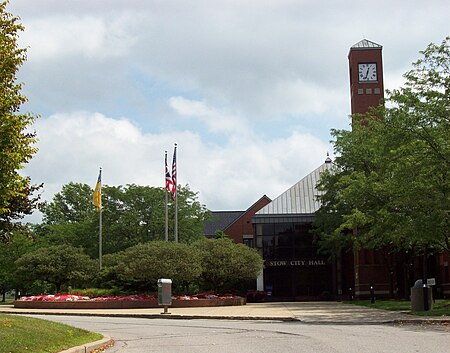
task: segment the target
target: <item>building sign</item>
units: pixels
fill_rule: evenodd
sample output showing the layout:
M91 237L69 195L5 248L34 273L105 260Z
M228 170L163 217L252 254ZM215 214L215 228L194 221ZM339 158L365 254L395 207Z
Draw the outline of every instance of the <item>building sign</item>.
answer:
M436 281L435 278L428 278L427 281L427 285L430 286L434 286L436 285Z
M265 264L267 268L268 267L281 267L300 266L322 266L327 264L325 260L323 259L298 259L296 260L267 260Z

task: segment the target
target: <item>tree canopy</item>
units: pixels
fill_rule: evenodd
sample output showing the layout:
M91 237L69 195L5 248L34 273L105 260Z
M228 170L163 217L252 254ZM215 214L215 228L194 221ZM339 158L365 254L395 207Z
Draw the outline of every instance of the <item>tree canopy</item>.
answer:
M16 74L26 60L26 49L18 47L18 33L24 29L18 18L7 12L6 8L8 1L0 2L0 129L0 239L4 240L9 238L14 227L19 225L12 220L22 217L25 214L29 214L36 205L37 199L31 196L34 189L30 184L30 179L18 173L37 151L33 145L36 141L35 134L28 129L36 119L33 115L20 113L20 108L28 99L21 93L22 83L16 82Z
M160 188L132 184L124 186L102 186L103 248L104 254L118 252L140 243L158 240L164 240L165 235L164 189ZM52 244L61 244L65 243L83 247L90 256L95 257L98 253L98 230L99 224L98 213L92 203L92 189L89 185L77 183L70 183L63 186L61 191L54 196L52 201L43 205L41 209L43 213L43 224L36 227L36 233L41 240ZM203 221L207 215L207 211L204 206L200 204L195 193L186 186L178 188L178 225L180 242L189 243L203 236ZM172 202L169 206L169 235L173 234L174 206Z
M8 242L0 242L0 292L3 296L3 301L6 292L15 289L17 284L17 279L15 273L16 269L16 265L15 261L31 249L32 241L27 237L18 232L14 232Z
M257 251L242 244L237 244L227 237L220 237L216 239L203 238L192 244L200 251L201 256L202 272L201 277L204 285L212 286L210 289L217 291L230 289L244 282L256 279L263 269L263 260Z
M357 246L373 248L388 246L394 249L414 249L420 252L450 250L450 36L439 45L431 44L421 53L422 57L413 64L413 68L404 75L406 82L402 88L387 93L386 104L371 110L366 114L353 117L352 131L332 130L336 157L334 169L329 173L324 173L318 187L324 192L320 199L323 207L317 214L315 225L323 246L330 250L338 248L348 240Z
M193 247L186 244L172 242L158 241L153 241L131 247L122 252L115 254L113 260L109 261L120 283L127 285L130 287L146 290L155 289L158 278L171 278L175 286L179 288L186 286L190 283L197 280L201 272L200 256L198 251Z
M47 247L39 248L31 252L26 253L16 261L17 268L15 274L21 282L23 286L31 286L37 280L45 281L54 285L57 293L63 285L79 285L93 278L96 272L96 262L83 252L82 249L73 247L68 245L57 245Z

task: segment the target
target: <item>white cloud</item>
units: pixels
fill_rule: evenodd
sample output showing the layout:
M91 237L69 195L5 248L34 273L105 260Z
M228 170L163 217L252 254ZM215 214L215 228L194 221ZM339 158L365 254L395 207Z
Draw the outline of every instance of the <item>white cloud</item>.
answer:
M124 56L128 54L130 47L136 42L127 29L133 23L131 19L125 16L119 17L109 22L105 18L95 17L91 15L77 16L70 15L62 17L57 16L40 18L32 20L27 24L27 29L21 37L21 41L28 46L29 60L36 62L50 60L63 60L70 56L79 56L86 57L92 60L100 61L109 57Z
M199 191L201 201L208 207L214 209L245 209L264 194L274 197L322 163L326 153L326 145L313 136L294 131L289 137L265 141L257 138L239 142L235 140L231 144L223 146L207 144L196 134L189 131L157 134L145 134L129 120L108 118L98 113L76 112L69 114L58 114L38 120L35 127L39 140L39 151L25 169L25 173L31 176L34 183L44 182L44 198L49 200L55 192L61 191L61 186L71 181L86 183L94 186L99 167L103 167L103 182L108 185L123 185L133 183L141 185L163 186L164 164L164 150L172 151L174 142L178 143L178 179L181 184L189 184L194 191Z
M139 0L127 1L89 1L65 2L50 0L16 1L10 5L23 19L26 29L22 36L25 44L30 46L26 88L32 101L40 102L45 101L50 113L61 110L60 92L66 92L71 101L64 103L76 110L104 111L112 100L121 115L128 115L134 96L143 95L139 100L148 102L152 110L157 94L165 94L162 100L192 92L196 100L223 107L256 122L275 120L283 115L298 120L307 120L312 115L348 114L347 55L349 47L364 36L385 46L386 75L390 75L391 68L400 72L406 71L419 50L431 41L440 41L445 35L448 5L444 0L433 2L433 6L418 0L393 2L386 0L380 1L376 7L356 1L335 1L324 5L319 2L286 0L282 1L177 1L151 2ZM161 86L166 92L151 92L136 82L136 75L148 81L148 85ZM125 108L115 102L120 99L128 101ZM46 79L48 89L40 89Z
M178 114L183 117L188 117L196 119L200 121L208 127L209 131L216 133L235 134L240 136L249 134L249 132L244 118L221 111L210 107L207 103L188 99L179 96L177 97L171 97L168 102L169 106Z
M76 112L69 114L56 114L46 118L39 118L35 126L39 140L38 146L39 152L31 162L29 168L30 173L38 172L44 181L74 181L89 182L89 175L92 174L95 180L96 170L100 167L104 168L105 180L109 180L111 184L142 183L150 183L155 182L159 176L158 171L152 168L156 162L160 160L165 146L171 146L170 136L144 135L131 121L124 119L115 120L98 113Z

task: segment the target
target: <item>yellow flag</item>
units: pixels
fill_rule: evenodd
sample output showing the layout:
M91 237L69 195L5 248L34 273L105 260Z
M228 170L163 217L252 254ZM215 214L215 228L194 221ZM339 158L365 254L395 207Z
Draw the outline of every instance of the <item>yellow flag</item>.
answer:
M102 170L100 169L98 178L93 195L93 204L96 208L97 211L100 211L102 207L101 196L101 174Z

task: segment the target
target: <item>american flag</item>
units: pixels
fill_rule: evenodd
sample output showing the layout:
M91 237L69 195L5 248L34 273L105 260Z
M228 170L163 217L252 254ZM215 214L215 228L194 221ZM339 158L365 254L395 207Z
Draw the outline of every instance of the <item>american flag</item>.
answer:
M172 196L174 200L176 199L177 195L177 179L176 160L176 156L177 144L175 144L173 157L172 166L172 177L173 189Z
M174 185L168 168L167 159L167 151L165 154L165 174L166 190L168 190L171 194L173 198L174 190Z

